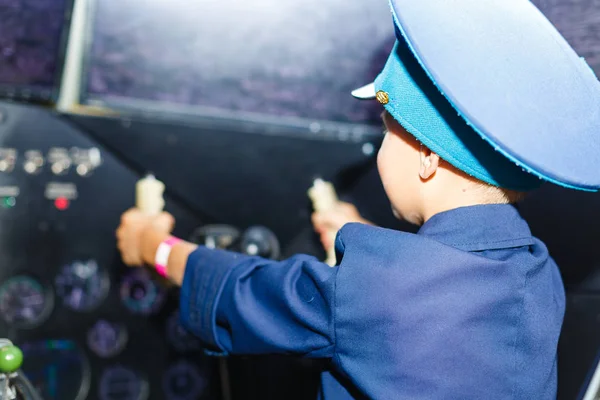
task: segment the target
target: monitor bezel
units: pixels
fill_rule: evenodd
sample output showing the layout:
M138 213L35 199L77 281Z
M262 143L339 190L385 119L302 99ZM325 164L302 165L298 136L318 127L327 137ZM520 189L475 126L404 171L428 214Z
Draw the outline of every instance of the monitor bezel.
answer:
M70 33L75 0L64 0L65 4L65 11L63 15L63 27L60 35L58 49L56 56L56 69L53 80L53 84L46 89L38 86L34 86L0 83L0 98L6 100L55 106L59 96L65 64Z
M117 112L122 117L179 121L209 128L215 124L225 127L230 130L290 136L299 136L316 139L336 140L358 142L368 140L374 136L380 136L382 132L382 124L376 124L358 123L297 117L276 116L271 114L234 111L221 108L144 99L105 95L90 94L88 90L88 77L90 76L91 60L98 0L90 0L86 9L85 20L84 45L79 78L80 85L79 90L80 105L95 107ZM365 83L357 81L357 87Z

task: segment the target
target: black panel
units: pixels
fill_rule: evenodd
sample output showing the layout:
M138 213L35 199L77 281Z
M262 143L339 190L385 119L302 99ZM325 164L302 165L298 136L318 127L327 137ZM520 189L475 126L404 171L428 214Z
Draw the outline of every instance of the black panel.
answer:
M219 381L215 361L204 356L197 350L180 352L177 347L181 342L170 342L168 332L176 332L172 318L177 308L177 290L168 287L154 276L153 280L164 292L164 303L159 303L155 314L146 316L128 309L120 297L127 274L148 272L142 269L127 269L121 264L115 246L114 232L122 212L134 204L134 185L139 176L103 148L61 119L42 109L5 104L0 106L3 117L0 127L0 147L16 149L18 155L13 171L0 173L0 189L3 205L0 209L0 306L2 313L0 320L0 337L8 337L24 348L26 357L24 367L36 383L46 383L46 395L54 390L56 400L70 400L80 379L90 376L89 399L98 399L102 379L108 382L126 381L128 375L144 377L151 399L166 399L163 389L165 376L181 376L194 369L198 375L194 378L198 383L207 382L204 399L218 399ZM73 165L65 175L55 176L48 162L35 176L24 172L25 150L38 150L47 158L52 147L89 149L94 147L100 150L103 162L88 176L79 176ZM95 261L110 285L106 298L102 299L100 285L88 285L89 293L96 293L101 299L97 308L82 313L72 309L95 303L82 301L80 294L68 280L57 279L64 267L80 260L71 271L87 277L96 267L90 260ZM24 302L29 302L25 308L44 318L44 310L36 291L47 289L47 304L54 300L48 316L36 326L8 324L3 320L17 315L17 307ZM177 234L186 238L200 222L197 216L167 196L167 209L178 219ZM78 195L68 203L62 199L56 203L46 198L50 182L75 185ZM129 293L145 294L136 285ZM5 168L5 160L3 151L0 167ZM150 298L151 290L146 290L144 299ZM57 384L59 389L53 389L52 383ZM27 277L15 280L15 276ZM122 329L113 332L115 326Z
M559 377L558 400L581 399L577 396L587 385L597 365L600 355L600 297L596 289L595 293L582 293L570 292L567 301L567 310L560 340L558 352Z
M592 278L600 265L600 248L597 244L600 237L600 225L594 222L600 220L600 195L573 191L548 184L530 196L520 207L521 212L530 224L534 235L544 241L560 268L566 285L573 290L583 288L587 289L600 290L600 281Z
M600 225L596 223L600 218L600 195L572 191L550 185L546 185L527 199L520 207L523 215L530 223L534 235L543 240L548 247L551 255L559 265L567 290L567 298L566 313L558 350L559 370L558 379L559 385L558 400L576 399L591 369L595 367L594 363L600 350L600 268L600 248L597 243L600 236Z
M258 224L265 225L276 233L285 251L287 244L310 224L311 204L306 192L316 177L332 180L342 192L350 189L357 179L371 168L381 138L377 136L360 136L354 140L341 141L325 139L321 136L309 138L291 134L278 135L275 127L246 124L235 130L231 125L207 124L189 120L184 123L175 123L149 118L114 119L70 116L72 120L100 142L141 169L151 171L166 184L169 191L208 219L232 225L242 229Z

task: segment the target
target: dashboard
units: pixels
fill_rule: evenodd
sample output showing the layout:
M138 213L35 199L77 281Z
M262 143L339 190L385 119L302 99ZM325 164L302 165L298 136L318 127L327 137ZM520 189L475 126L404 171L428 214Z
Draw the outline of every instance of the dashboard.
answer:
M153 141L165 139L158 134L125 155L119 145L98 134L98 121L65 116L37 106L0 101L0 266L0 336L10 339L24 351L23 371L45 399L70 400L220 399L273 398L300 399L315 398L320 367L311 361L272 356L219 358L206 355L199 342L180 325L178 315L178 289L148 269L124 267L116 250L115 231L122 213L135 204L135 183L147 173L146 160L131 159L131 155L152 156L157 178L167 177L166 208L177 220L175 234L196 243L276 259L299 251L322 256L322 251L310 226L310 202L302 186L286 194L274 190L268 200L263 197L242 197L237 191L247 189L242 186L221 187L221 194L244 200L246 207L223 208L222 197L203 194L168 178L167 167L176 165L178 148L164 150L159 157L151 149ZM372 162L363 150L364 142L339 143L311 141L316 157L335 146L341 155L310 168L300 165L286 171L307 182L318 171L343 171L356 164L371 170ZM384 208L376 207L370 217L377 222L392 216L379 186L371 187L373 172L356 181L356 190L367 193L362 200L372 202L371 194L380 193ZM211 172L225 179L238 173L236 168L254 160L243 156L237 164L215 165ZM143 121L111 120L124 130L121 140L143 132ZM286 137L279 147L297 150ZM117 126L101 128L101 132L120 133ZM275 174L265 178L266 187L279 179ZM211 193L219 190L207 186L203 191ZM271 147L278 140L267 137ZM207 141L203 151L212 151ZM293 184L279 188L285 192Z
M198 343L178 324L177 290L145 269L128 269L121 264L115 248L114 231L121 213L133 204L134 186L138 176L103 149L53 113L40 109L7 104L0 106L2 121L0 125L0 205L0 336L8 337L21 347L25 356L24 371L46 399L111 399L134 400L170 398L175 399L222 399L218 360L205 356ZM177 232L187 238L199 222L196 216L167 198L167 207L181 222Z

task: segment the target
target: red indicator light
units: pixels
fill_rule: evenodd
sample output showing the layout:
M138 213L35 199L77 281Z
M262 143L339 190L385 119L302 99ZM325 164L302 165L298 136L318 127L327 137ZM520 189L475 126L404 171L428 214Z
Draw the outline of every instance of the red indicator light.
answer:
M63 197L58 197L60 198L55 199L54 203L56 208L59 210L65 210L68 208L69 204L69 200Z

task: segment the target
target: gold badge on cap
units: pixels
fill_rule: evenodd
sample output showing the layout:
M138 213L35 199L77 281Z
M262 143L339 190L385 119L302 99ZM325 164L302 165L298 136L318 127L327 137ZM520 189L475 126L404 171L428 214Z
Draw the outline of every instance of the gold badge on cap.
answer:
M389 96L387 92L379 90L376 94L376 99L383 105L385 105L389 103Z

